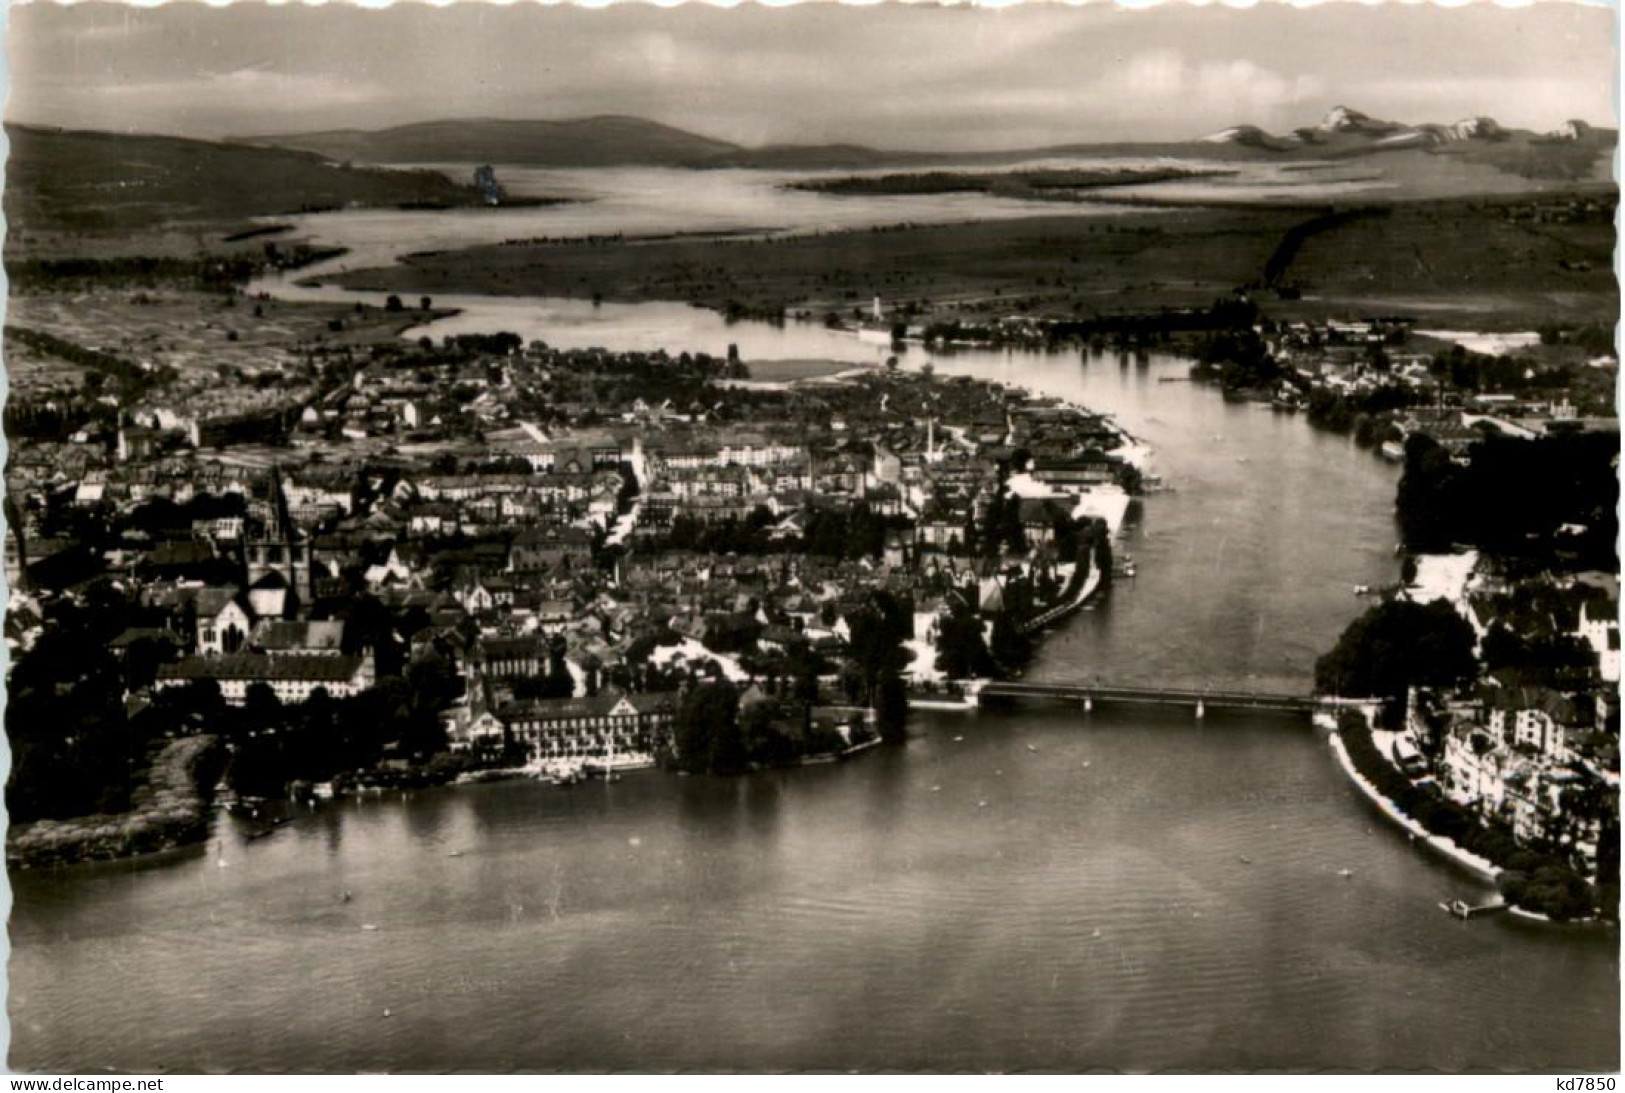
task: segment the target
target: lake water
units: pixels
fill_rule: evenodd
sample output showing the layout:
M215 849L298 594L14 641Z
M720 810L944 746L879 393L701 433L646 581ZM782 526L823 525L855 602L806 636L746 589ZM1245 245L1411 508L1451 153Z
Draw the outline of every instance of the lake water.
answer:
M1030 708L914 715L910 742L842 764L724 780L645 774L563 790L531 783L461 787L320 807L270 838L249 843L228 819L214 844L154 859L13 876L11 999L13 1067L70 1070L839 1069L1618 1068L1618 933L1601 927L1550 928L1505 917L1462 923L1438 911L1438 900L1482 894L1483 886L1413 847L1350 787L1317 730L1290 716ZM1046 638L1030 679L1106 679L1307 691L1314 661L1361 606L1351 589L1394 579L1393 468L1344 439L1183 381L1183 363L980 352L931 357L939 374L973 374L1067 397L1110 412L1150 446L1172 490L1142 499L1125 534L1140 575ZM746 357L871 359L871 348L820 327L733 325L687 306L474 300L455 324L517 331L555 344L722 352L732 340Z
M925 224L1067 215L1100 217L1147 210L1106 202L1031 202L973 193L886 195L837 195L785 188L789 181L892 172L842 171L693 170L643 167L552 169L497 166L497 175L506 190L518 197L566 197L572 203L534 208L506 207L459 210L352 210L274 219L352 248L346 269L383 265L402 253L518 240L616 234L641 235L702 232L801 233L857 229L905 223ZM1106 196L1183 202L1230 201L1326 200L1383 189L1388 181L1368 164L1324 164L1311 171L1289 164L1131 158L1045 159L1001 167L996 170L1055 169L1114 170L1183 169L1203 176L1107 189ZM422 164L466 184L472 177L469 165ZM912 170L966 168L944 164Z

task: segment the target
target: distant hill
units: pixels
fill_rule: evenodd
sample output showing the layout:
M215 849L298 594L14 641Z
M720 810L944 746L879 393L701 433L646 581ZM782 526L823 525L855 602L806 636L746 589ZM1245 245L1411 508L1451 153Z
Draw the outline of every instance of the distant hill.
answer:
M1474 116L1446 124L1433 123L1411 124L1379 119L1345 106L1337 106L1327 113L1318 126L1299 128L1288 134L1273 135L1253 125L1237 125L1203 138L1203 143L1217 147L1243 148L1266 154L1335 158L1405 150L1460 151L1450 146L1472 146L1467 159L1519 173L1532 169L1538 177L1578 177L1605 151L1617 143L1617 130L1593 128L1583 121L1573 120L1546 134L1502 128L1492 117Z
M741 151L739 146L635 117L600 116L560 121L477 119L433 121L374 131L347 130L237 138L240 143L304 150L336 160L385 164L404 163L474 162L513 165L572 167L635 165L696 167Z
M111 233L167 224L241 224L246 219L344 207L456 207L482 205L480 192L436 172L347 165L422 162L565 166L659 165L690 168L751 167L789 171L917 168L923 165L997 165L1047 158L1156 157L1226 161L1274 159L1320 161L1381 154L1382 168L1403 189L1417 193L1504 192L1526 188L1547 189L1575 182L1606 183L1618 131L1571 121L1547 134L1504 129L1488 118L1474 117L1450 124L1411 125L1385 121L1339 106L1316 126L1277 136L1245 124L1190 142L1079 144L983 153L896 152L852 144L745 147L637 118L605 116L568 121L440 121L373 132L337 131L228 142L6 125L11 144L4 211L14 231Z
M1286 151L1298 146L1292 142L1278 138L1253 125L1238 125L1223 130L1202 139L1202 143L1215 146L1265 150L1263 151Z
M1049 157L1127 155L1184 155L1222 159L1246 158L1250 149L1209 142L1072 144L970 153L882 149L848 143L806 145L786 144L746 147L636 117L601 116L566 120L449 119L370 131L353 129L229 138L236 144L307 151L338 161L375 164L468 163L548 167L647 166L797 170L884 168L948 163L991 164Z
M135 230L165 223L236 223L247 219L347 206L459 206L480 204L480 194L435 172L343 168L313 153L166 137L65 130L10 124L4 126L10 143L3 208L12 230L98 232Z

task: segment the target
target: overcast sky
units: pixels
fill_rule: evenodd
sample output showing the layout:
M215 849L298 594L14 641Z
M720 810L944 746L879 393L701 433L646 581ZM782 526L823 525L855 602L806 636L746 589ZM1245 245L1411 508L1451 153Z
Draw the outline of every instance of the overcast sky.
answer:
M385 9L173 3L156 8L32 3L10 8L10 119L63 126L212 136L387 125L453 117L563 118L606 113L635 114L740 143L851 141L901 148L982 149L1093 140L1190 138L1242 121L1279 131L1312 122L1338 103L1397 120L1446 122L1484 113L1509 126L1549 129L1572 117L1613 125L1614 31L1612 10L1553 1L1522 8L1334 5L1300 9L1264 4L1249 10L1169 4L1152 9L1036 6L991 9L810 4L782 8L495 6L465 1L442 9L411 4Z

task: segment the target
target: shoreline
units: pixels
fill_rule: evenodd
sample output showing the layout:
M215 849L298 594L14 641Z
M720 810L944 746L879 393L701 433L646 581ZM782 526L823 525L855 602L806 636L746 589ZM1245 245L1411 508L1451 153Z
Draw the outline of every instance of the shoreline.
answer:
M222 759L219 738L208 734L177 739L156 754L132 795L131 809L120 813L101 813L63 819L44 819L8 826L5 851L7 867L22 870L68 866L99 861L121 861L175 851L207 841L212 831L212 790L216 774L214 765Z
M100 860L128 860L208 842L215 836L216 824L212 814L193 819L194 829L153 846L127 845L109 849L97 830L125 817L93 816L12 828L13 839L8 841L8 855L20 869L42 864L71 865ZM1023 633L1036 634L1073 615L1109 587L1109 574L1096 563L1073 594L1045 609L1020 626ZM798 360L786 363L805 374L794 379L768 382L763 386L781 387L849 381L881 371L876 367L835 360ZM429 783L421 788L472 785L508 780L542 780L524 767L464 771L455 778ZM1142 464L1152 450L1118 423L1114 416L1057 396L1054 401L1063 407L1096 416L1109 425ZM878 736L835 751L802 755L781 766L810 766L840 762L880 746L885 741ZM404 330L418 329L461 313L461 309L438 309L405 313L411 318L393 325L397 337ZM975 710L976 702L944 697L908 698L908 709ZM1005 380L977 379L971 382L1004 394L1030 395L1028 391ZM1108 520L1108 536L1120 530L1121 512L1116 523ZM97 826L74 834L67 829L86 826L93 820ZM360 797L366 790L353 790L340 795ZM24 840L48 844L40 847L23 846ZM203 795L203 810L212 802L212 795ZM407 772L409 777L424 769L418 766ZM751 767L746 774L773 767ZM653 763L633 769L658 769Z

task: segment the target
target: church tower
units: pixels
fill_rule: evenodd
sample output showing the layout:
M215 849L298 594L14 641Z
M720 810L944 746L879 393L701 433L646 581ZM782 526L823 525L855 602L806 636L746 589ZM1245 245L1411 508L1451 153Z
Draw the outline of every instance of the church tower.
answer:
M267 502L270 515L262 531L245 541L246 584L251 588L272 572L280 574L295 597L299 607L309 604L311 597L311 544L294 525L289 515L279 467L273 466L270 476Z

